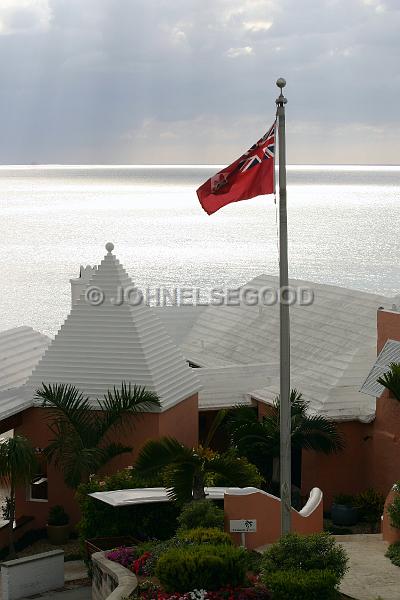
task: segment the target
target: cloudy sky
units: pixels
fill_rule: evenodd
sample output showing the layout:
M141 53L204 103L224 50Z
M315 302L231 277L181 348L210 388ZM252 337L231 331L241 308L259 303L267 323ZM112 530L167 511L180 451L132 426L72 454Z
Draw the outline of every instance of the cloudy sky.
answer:
M288 158L291 163L335 163L400 164L400 0L0 0L0 163L225 163L235 158L263 133L275 116L276 78L283 75L287 80Z

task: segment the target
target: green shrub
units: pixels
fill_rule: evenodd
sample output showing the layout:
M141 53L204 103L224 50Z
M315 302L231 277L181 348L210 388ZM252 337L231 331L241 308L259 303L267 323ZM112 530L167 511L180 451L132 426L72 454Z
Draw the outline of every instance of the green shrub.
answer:
M391 521L391 525L396 528L400 528L400 494L397 494L394 498L392 503L387 508L389 516ZM400 481L396 485L396 489L400 491Z
M264 575L264 582L273 595L273 600L333 600L337 598L337 592L335 588L337 582L337 578L335 574L328 570L311 570L307 571L299 570L288 571L282 570Z
M261 572L263 555L261 553L254 550L246 550L245 560L246 562L246 570L255 573L253 574L258 574Z
M188 546L184 548L178 548L169 550L159 558L156 568L156 574L166 592L185 592L195 589L215 590L228 585L235 587L244 584L246 574L245 553L243 549L227 545L214 546L209 545L201 546Z
M233 543L230 535L216 528L203 528L199 527L191 530L182 530L178 532L178 537L183 541L188 543L200 545L201 544L206 544L219 545L223 544L228 545L232 545Z
M329 534L324 532L306 536L293 533L285 535L277 542L270 547L263 555L262 569L265 574L277 571L300 570L308 571L317 569L322 570L329 570L335 574L338 582L342 579L348 568L347 565L348 559L346 553L342 547L336 544L335 539Z
M373 524L379 521L383 511L385 499L383 495L377 492L372 488L370 488L356 496L354 506L358 509L360 517L367 522Z
M84 540L100 537L117 536L130 536L141 540L156 538L163 540L173 536L177 528L177 517L179 513L179 508L175 503L171 502L159 504L148 504L119 507L112 507L87 495L98 491L107 491L142 487L147 484L138 478L134 472L126 469L108 477L94 479L88 483L80 485L77 492L77 499L80 507L81 517L78 527L82 550L84 547Z
M400 541L394 543L389 546L385 556L390 559L393 564L399 567L400 567Z
M184 530L200 528L215 528L220 530L224 530L224 512L210 501L206 500L192 502L183 507L182 511L178 518L178 521L180 530Z

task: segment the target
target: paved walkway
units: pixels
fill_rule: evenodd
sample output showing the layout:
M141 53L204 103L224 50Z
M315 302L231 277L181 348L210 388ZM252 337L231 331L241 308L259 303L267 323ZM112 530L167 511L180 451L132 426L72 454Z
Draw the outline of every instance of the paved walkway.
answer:
M400 567L396 567L385 555L388 544L382 540L380 534L336 536L337 541L343 546L349 556L350 568L343 581L340 589L343 593L360 600L396 600L400 600Z

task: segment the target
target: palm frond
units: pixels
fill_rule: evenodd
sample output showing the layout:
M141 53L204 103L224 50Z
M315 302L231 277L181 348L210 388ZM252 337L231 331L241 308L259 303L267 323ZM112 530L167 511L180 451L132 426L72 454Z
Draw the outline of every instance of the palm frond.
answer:
M172 468L168 470L166 479L167 493L170 498L181 503L186 503L192 501L193 483L196 470L196 464L189 462L174 464Z
M400 401L400 364L396 363L391 363L389 366L389 370L376 380L377 382L383 386L391 392L398 401Z
M37 390L35 395L35 399L42 400L42 406L48 409L47 418L56 421L62 421L78 435L84 442L88 443L93 437L93 428L94 418L89 399L82 394L75 386L63 384L47 384L42 383L42 388Z
M120 429L131 429L134 425L134 420L124 418L127 413L136 415L140 415L145 412L160 406L160 401L156 393L152 392L141 386L133 385L122 381L121 388L114 387L112 391L108 391L103 400L98 399L99 407L102 412L101 418L97 422L97 436L101 439L113 429L117 424Z
M198 463L199 460L192 449L185 446L174 438L169 437L165 437L158 440L149 440L142 448L135 464L135 468L140 475L151 475L160 471L171 464L184 463Z
M243 460L229 453L217 455L205 463L205 471L209 473L214 473L223 477L228 485L243 487L254 484L254 467Z
M212 423L205 440L203 446L206 448L210 447L213 439L218 429L219 429L226 418L227 414L227 410L219 410L216 415Z
M23 485L29 482L35 472L37 466L37 462L34 450L27 439L22 436L16 435L12 437L0 440L0 479L8 485L12 484L14 486Z
M335 423L320 415L311 415L301 420L298 424L292 422L292 446L308 450L312 450L326 454L334 453L338 452L344 448L344 438L337 428Z
M106 465L109 461L118 456L122 454L132 452L132 446L125 446L122 444L113 442L108 444L105 446L98 449L96 460L97 460L97 467L96 471L100 468Z

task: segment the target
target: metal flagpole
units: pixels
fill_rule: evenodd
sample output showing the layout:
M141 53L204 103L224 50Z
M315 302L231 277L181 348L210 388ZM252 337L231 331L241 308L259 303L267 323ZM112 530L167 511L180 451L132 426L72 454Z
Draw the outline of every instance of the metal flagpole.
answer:
M282 92L286 84L285 79L279 78L276 83L280 90L280 96L276 99L278 123L279 157L279 261L280 283L280 480L281 502L281 536L291 531L291 415L290 392L290 334L288 292L288 252L287 219L286 168L285 123L285 105L287 101Z

